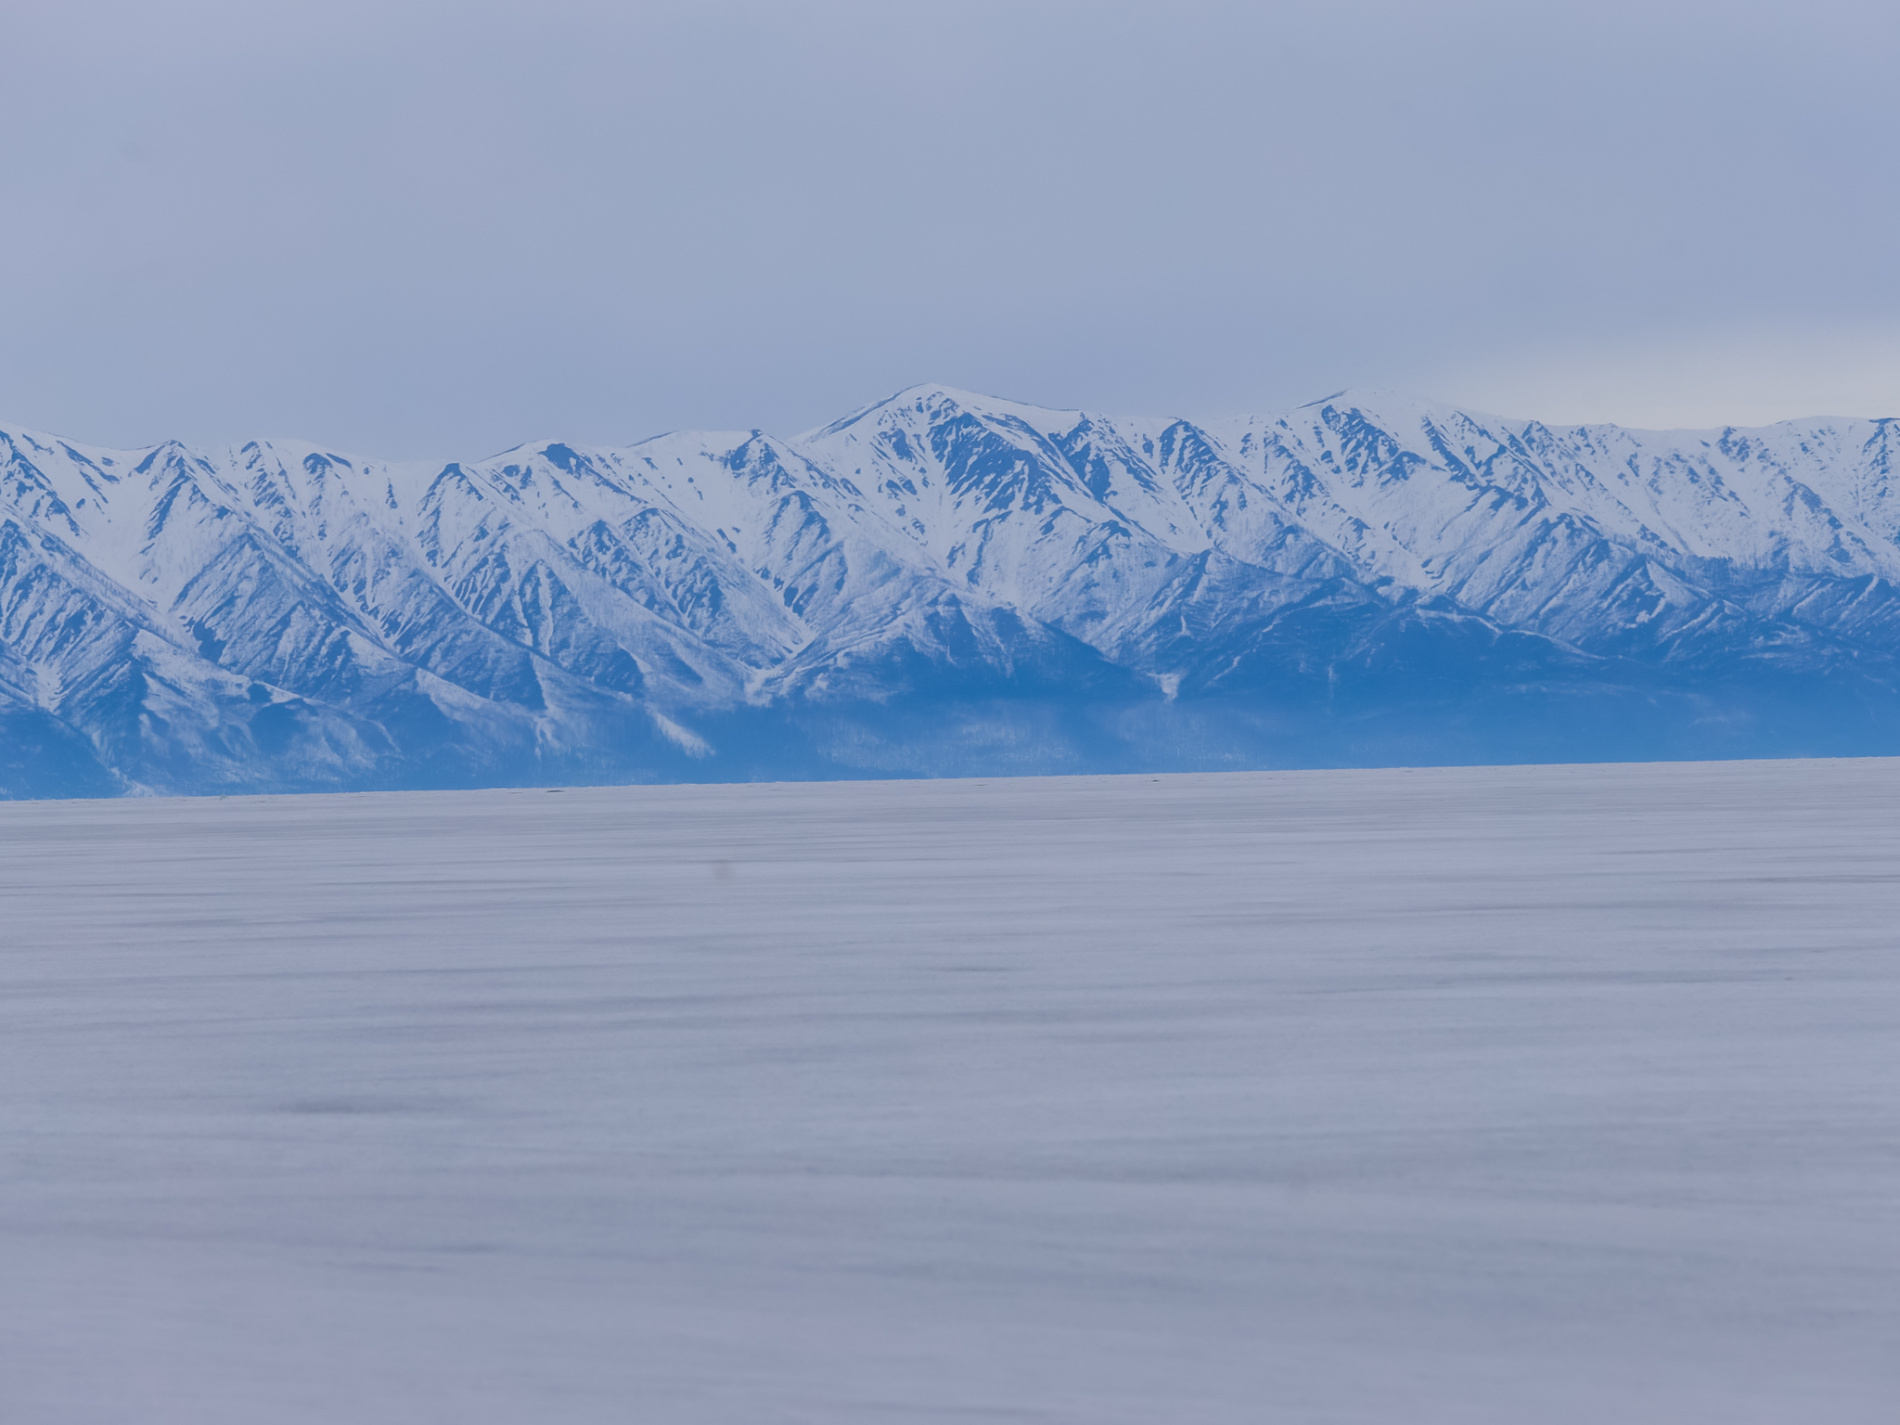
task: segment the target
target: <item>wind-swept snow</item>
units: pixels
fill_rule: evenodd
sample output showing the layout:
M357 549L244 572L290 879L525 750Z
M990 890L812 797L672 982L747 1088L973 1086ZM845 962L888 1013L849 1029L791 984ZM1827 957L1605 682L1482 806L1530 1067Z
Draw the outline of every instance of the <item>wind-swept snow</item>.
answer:
M0 1396L9 1425L619 1422L904 1421L1494 1423L1888 1421L1900 1392L1900 1013L1899 762L1830 762L803 785L18 804L0 807Z

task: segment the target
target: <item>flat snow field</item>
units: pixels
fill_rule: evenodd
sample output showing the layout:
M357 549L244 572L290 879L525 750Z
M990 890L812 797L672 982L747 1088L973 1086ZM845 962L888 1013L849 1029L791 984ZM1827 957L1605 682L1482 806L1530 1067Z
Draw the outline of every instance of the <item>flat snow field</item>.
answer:
M1868 1422L1900 1419L1900 763L1844 761L498 792L0 805L0 1417L7 1425L562 1422L1394 1422Z

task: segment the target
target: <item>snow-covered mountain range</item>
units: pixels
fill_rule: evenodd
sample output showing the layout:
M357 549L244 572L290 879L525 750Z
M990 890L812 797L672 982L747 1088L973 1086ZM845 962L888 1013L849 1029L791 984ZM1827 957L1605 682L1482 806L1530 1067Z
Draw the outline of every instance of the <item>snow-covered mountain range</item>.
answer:
M33 795L555 782L1900 751L1900 423L1820 418L1759 429L1657 433L1501 419L1381 394L1348 391L1285 415L1202 424L1045 410L928 385L804 435L681 432L610 450L538 442L480 462L384 463L292 441L115 452L26 431L0 432L0 792Z

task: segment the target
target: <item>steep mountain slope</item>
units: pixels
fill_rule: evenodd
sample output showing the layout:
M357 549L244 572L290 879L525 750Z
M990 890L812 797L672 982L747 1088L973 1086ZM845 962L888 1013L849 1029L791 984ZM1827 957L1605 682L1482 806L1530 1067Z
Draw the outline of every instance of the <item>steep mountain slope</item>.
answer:
M1753 431L1644 432L1506 420L1374 393L1342 393L1282 417L1195 423L1052 411L922 386L798 438L678 432L617 450L539 443L479 462L385 464L293 442L116 452L25 432L0 434L0 790L16 795L635 779L1900 750L1900 510L1893 421L1813 420Z

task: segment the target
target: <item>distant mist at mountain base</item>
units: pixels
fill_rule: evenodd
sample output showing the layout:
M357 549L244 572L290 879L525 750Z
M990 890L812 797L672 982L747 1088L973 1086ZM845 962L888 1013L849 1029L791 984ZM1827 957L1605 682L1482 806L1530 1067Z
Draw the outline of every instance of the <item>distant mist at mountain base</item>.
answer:
M802 437L679 432L616 450L538 442L480 462L374 462L295 442L111 452L29 432L0 433L0 794L39 797L653 781L1000 775L1372 765L1900 754L1900 500L1893 486L1894 421L1831 419L1698 433L1545 427L1372 393L1347 392L1289 414L1206 424L1043 410L931 386L913 389Z

